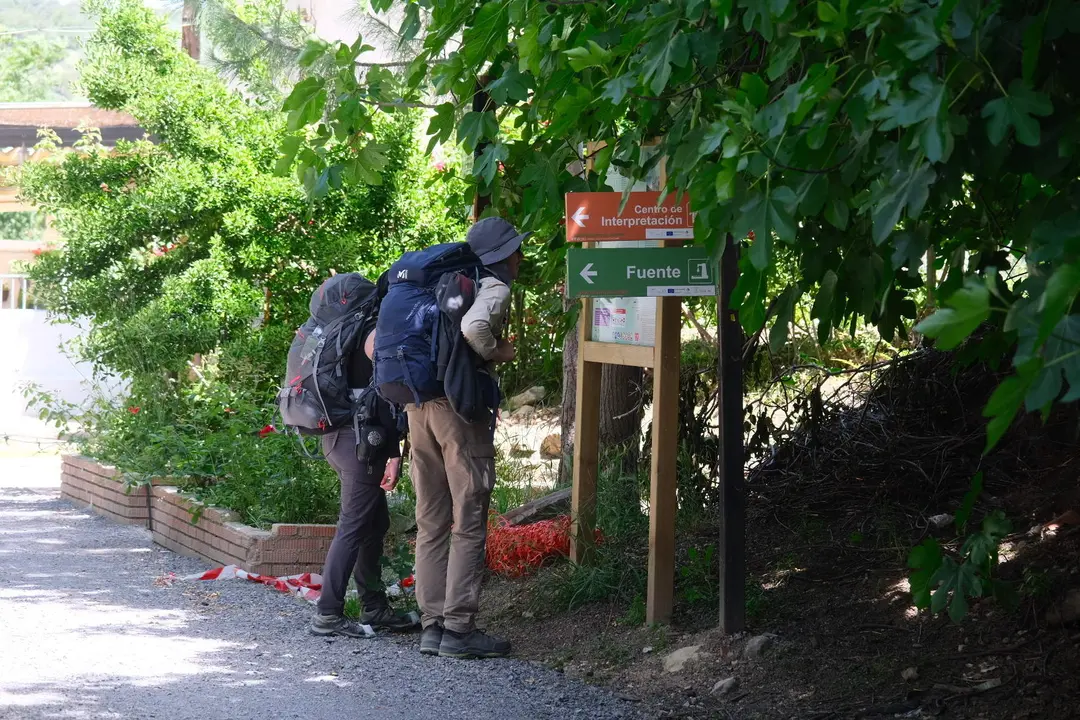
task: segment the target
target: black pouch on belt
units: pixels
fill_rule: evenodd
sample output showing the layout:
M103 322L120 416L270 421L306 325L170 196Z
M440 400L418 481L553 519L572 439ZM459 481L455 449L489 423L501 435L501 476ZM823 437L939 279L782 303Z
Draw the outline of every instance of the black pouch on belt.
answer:
M380 400L375 388L369 387L362 390L356 402L356 412L354 416L354 428L357 439L357 459L370 464L375 457L386 452L389 442L389 431L381 424L378 404Z

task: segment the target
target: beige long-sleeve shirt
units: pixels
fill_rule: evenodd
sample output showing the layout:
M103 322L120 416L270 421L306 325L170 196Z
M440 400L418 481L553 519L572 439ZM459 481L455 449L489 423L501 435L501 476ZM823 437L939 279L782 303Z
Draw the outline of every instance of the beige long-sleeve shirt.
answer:
M461 331L469 345L487 364L488 371L494 374L491 359L496 349L497 342L505 326L510 306L511 295L509 287L495 277L484 277L480 281L475 299L471 307L462 318Z

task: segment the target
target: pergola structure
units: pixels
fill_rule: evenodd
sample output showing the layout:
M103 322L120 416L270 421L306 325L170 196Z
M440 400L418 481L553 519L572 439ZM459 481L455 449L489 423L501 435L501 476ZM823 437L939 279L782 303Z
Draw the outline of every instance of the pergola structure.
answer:
M94 127L100 131L103 145L110 148L120 139L135 140L144 136L144 132L133 118L123 113L96 108L86 102L66 102L62 103L0 103L0 167L17 165L42 156L42 151L33 150L39 139L38 132L40 128L48 128L55 132L64 147L70 147L81 137L79 127ZM33 210L18 200L16 187L0 186L0 212L17 212Z
M126 114L97 108L86 102L65 102L61 103L0 103L0 168L16 166L47 155L47 151L34 149L39 141L39 128L48 128L58 135L62 147L72 147L82 134L78 128L93 127L100 131L102 144L112 148L120 139L135 140L146 135L134 119ZM4 288L2 283L25 282L21 277L11 276L12 272L19 262L29 261L42 250L57 243L60 239L47 223L44 238L34 241L0 237L0 279L0 293L11 296L11 287ZM17 187L0 184L0 212L29 212L35 209L19 199Z

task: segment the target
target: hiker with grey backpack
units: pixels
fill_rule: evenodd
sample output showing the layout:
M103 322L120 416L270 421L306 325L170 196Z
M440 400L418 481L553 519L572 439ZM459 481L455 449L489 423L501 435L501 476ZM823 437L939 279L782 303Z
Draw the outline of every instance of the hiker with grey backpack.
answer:
M486 658L506 656L511 644L476 627L484 568L489 503L495 481L494 427L501 396L494 364L514 360L514 347L502 337L510 306L510 286L517 277L522 259L521 245L526 236L500 217L482 219L470 228L465 243L445 244L406 254L389 269L389 282L375 334L375 383L381 396L406 407L411 445L410 476L416 496L416 595L423 625L420 653L455 658Z
M385 537L390 523L386 492L395 488L401 471L400 441L404 429L400 414L374 390L372 361L375 324L386 288L385 275L377 286L358 273L334 274L311 296L309 319L297 332L289 351L286 378L277 400L284 424L302 435L319 435L324 456L340 479L340 510L336 531L324 564L322 588L310 632L320 636L371 637L377 630L404 631L419 624L415 613L396 613L391 606L381 580L381 562ZM350 574L355 579L362 608L359 624L343 615Z

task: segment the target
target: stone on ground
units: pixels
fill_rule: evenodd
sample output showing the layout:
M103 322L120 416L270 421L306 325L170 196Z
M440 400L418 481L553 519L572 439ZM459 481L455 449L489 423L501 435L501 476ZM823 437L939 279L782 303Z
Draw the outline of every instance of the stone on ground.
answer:
M535 416L536 412L536 408L532 405L527 404L518 408L512 413L512 417L517 420L528 420Z
M1080 588L1072 588L1060 603L1050 608L1047 612L1047 622L1051 625L1059 625L1068 624L1080 619Z
M712 694L717 695L725 695L738 687L738 681L736 677L730 677L719 681L712 687Z
M547 435L542 441L540 448L540 457L547 460L553 460L560 459L562 455L561 442L561 435L557 433Z
M752 661L760 660L767 652L773 648L775 644L776 636L769 633L751 637L744 649L743 654L746 659Z
M950 514L944 513L942 514L934 515L929 518L930 523L937 529L942 529L954 522L954 516Z
M511 398L508 402L508 409L513 412L524 406L534 406L543 400L546 394L546 390L541 386L535 386L518 395Z
M702 657L700 650L701 645L691 645L676 650L666 656L663 661L664 668L665 672L672 673L681 672L687 664Z

